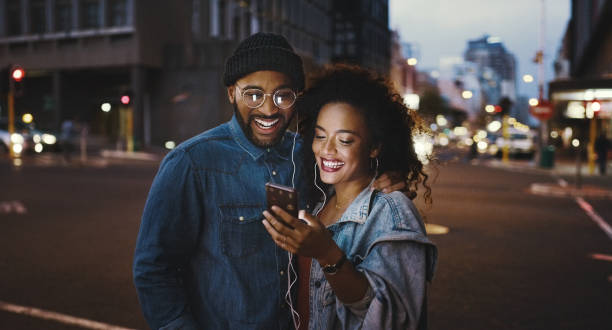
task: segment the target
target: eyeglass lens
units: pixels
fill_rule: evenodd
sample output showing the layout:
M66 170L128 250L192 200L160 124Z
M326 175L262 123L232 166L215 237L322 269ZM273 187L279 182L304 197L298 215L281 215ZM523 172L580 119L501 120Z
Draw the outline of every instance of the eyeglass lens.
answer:
M284 109L288 108L293 105L296 99L295 93L290 89L281 89L276 91L272 95L273 101L275 105L279 107ZM243 98L247 106L254 108L261 106L265 101L266 95L269 95L258 89L248 89L243 91Z

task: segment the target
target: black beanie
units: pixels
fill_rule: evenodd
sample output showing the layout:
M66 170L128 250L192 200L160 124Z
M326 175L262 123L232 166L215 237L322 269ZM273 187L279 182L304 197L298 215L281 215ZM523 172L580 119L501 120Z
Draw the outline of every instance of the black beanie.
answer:
M298 92L304 89L304 74L301 58L296 54L291 46L285 38L281 35L270 33L259 32L250 36L242 41L238 46L232 55L226 62L224 75L223 79L226 86L232 85L239 79L253 72L267 70L280 72L286 74L292 81Z

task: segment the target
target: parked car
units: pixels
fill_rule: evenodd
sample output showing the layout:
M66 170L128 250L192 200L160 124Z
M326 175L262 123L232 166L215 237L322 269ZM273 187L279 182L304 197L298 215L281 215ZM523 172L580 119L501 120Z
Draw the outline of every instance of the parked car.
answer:
M15 121L15 132L12 137L14 147L14 151L18 154L29 151L38 152L48 151L56 149L57 139L55 135L50 133L44 132L35 128L33 124L26 124L20 121ZM2 146L0 146L0 152L8 152L11 138L8 133L8 118L0 118L0 137L2 140Z
M506 139L502 136L496 136L495 143L499 149L497 155L501 158L502 151L504 146L508 146L509 154L511 157L520 158L532 158L535 153L534 134L530 131L525 132L514 129L510 129L509 139Z
M25 151L28 147L27 139L29 132L29 130L21 125L15 125L15 132L11 135L8 131L8 120L4 118L0 120L0 138L1 142L0 147L0 153L8 153L11 145L11 140L13 145L13 150L16 154L20 154Z

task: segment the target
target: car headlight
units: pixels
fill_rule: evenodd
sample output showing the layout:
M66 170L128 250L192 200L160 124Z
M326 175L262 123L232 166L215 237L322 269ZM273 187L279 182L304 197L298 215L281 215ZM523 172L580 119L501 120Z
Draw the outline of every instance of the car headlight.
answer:
M14 144L18 144L20 145L24 143L25 141L23 136L22 135L17 133L13 133L11 136L11 142Z
M50 134L44 134L43 133L42 138L43 143L51 145L56 143L57 141L56 137L54 135Z

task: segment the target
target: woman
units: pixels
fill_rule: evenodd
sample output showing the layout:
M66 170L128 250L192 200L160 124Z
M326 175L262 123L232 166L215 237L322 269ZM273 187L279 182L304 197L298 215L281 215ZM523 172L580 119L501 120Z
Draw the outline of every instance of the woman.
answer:
M300 328L317 329L413 329L426 327L426 282L432 279L437 254L435 246L427 239L423 223L411 200L400 192L384 194L370 188L378 173L392 171L406 173L410 188L416 193L418 184L425 186L425 200L431 202L430 191L422 164L414 151L412 135L418 128L413 116L405 107L399 95L395 94L386 81L356 67L337 66L324 73L305 94L298 107L306 117L303 133L306 145L311 142L312 148L306 158L308 168L314 168L313 177L315 186L326 186L321 190L322 202L312 215L300 210L300 221L276 206L272 207L273 214L265 210L263 223L276 244L299 257L298 309L300 317ZM309 297L302 294L307 286ZM332 191L327 196L323 191Z

